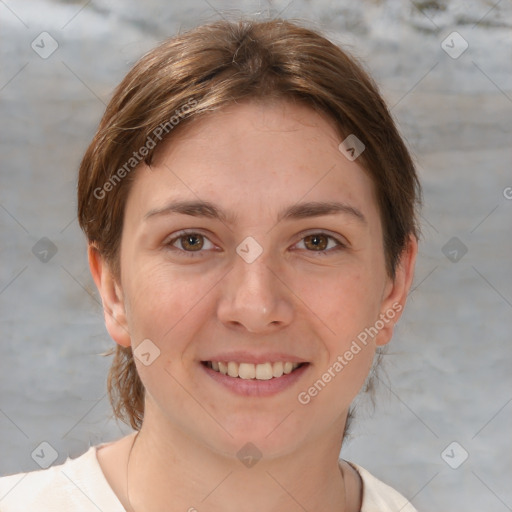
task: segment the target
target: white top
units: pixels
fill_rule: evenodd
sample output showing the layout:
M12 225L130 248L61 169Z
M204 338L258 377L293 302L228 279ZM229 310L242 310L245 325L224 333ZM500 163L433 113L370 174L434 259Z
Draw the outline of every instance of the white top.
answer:
M86 512L126 512L104 475L97 458L97 449L102 444L90 447L84 454L74 459L68 458L63 464L40 470L0 477L0 512L71 512L75 511ZM407 499L392 488L376 478L363 468L355 464L350 463L360 474L363 484L363 496L361 512L417 512Z

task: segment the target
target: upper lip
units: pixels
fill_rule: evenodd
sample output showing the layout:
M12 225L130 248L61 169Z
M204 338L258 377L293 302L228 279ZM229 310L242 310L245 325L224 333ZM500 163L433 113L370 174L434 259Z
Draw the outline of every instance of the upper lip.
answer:
M243 363L262 364L268 362L280 362L305 363L309 361L299 357L281 352L269 352L257 354L253 352L238 350L239 351L222 352L201 360L203 361L226 362L235 361L233 362Z

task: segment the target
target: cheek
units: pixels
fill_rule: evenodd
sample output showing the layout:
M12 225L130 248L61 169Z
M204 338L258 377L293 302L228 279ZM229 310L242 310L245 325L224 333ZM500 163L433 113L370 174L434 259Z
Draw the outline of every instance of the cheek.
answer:
M176 378L180 382L184 380L181 365L187 346L198 325L197 318L201 306L206 301L201 301L201 290L209 290L212 286L202 285L205 278L200 275L193 277L188 274L174 272L168 264L142 264L130 275L130 309L128 315L128 320L138 373L147 391L157 397L160 389L172 390L176 385ZM138 351L138 346L143 342L147 344L149 339L151 349L157 356L148 364L136 356L142 352L142 346ZM182 399L173 393L175 405Z
M379 289L375 281L376 277L365 266L346 266L338 272L326 276L309 276L303 283L301 290L302 297L310 297L305 302L310 309L318 318L318 322L326 357L317 368L311 384L318 383L315 388L310 390L313 394L328 386L329 390L325 392L319 402L337 400L341 406L347 406L359 391L367 376L373 362L375 351L373 331L369 330L378 318L380 305Z
M131 276L129 289L130 302L129 321L135 344L140 337L153 339L162 348L170 344L169 340L176 339L175 332L179 332L181 327L189 322L202 299L211 287L205 277L200 274L192 275L188 272L177 272L165 263L148 264L139 265L137 269Z
M325 356L320 360L305 387L301 390L302 394L297 397L300 404L308 404L316 414L328 415L331 421L335 421L349 406L360 390L366 379L373 363L375 351L375 344L372 337L364 330L374 324L379 312L378 294L368 274L363 272L349 272L347 268L335 276L323 279L317 277L311 278L306 282L302 294L308 287L310 300L306 301L307 305L319 318L318 325Z
M373 324L378 316L380 302L379 289L372 274L360 265L347 266L324 275L303 275L302 283L297 294L325 326L329 344L334 348L342 349L344 345L366 327Z

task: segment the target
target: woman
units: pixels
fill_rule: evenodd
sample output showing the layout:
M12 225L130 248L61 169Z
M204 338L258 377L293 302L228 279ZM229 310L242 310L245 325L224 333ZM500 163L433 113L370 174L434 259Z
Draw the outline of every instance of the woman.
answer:
M368 378L377 348L388 343L403 309L413 276L418 234L416 210L421 190L411 158L373 81L349 55L317 33L284 20L246 21L207 24L168 40L144 56L118 86L82 162L78 181L78 217L89 243L89 265L103 302L106 326L117 347L108 383L115 414L130 424L136 432L113 442L91 447L85 454L54 468L0 478L0 510L217 511L415 511L407 499L356 464L338 459L352 401Z

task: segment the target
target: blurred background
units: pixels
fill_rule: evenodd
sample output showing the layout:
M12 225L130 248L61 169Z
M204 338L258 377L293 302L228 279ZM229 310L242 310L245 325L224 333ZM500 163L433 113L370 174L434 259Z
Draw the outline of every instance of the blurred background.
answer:
M351 435L341 454L401 491L420 511L512 510L512 370L511 317L512 309L512 71L512 1L502 1L318 0L254 1L190 0L186 2L98 0L80 1L0 0L0 446L0 475L38 469L35 454L43 441L51 445L46 463L59 464L86 451L90 445L118 438L132 430L113 420L105 387L110 358L99 355L114 345L104 327L101 303L88 269L85 240L76 221L76 170L114 88L138 58L161 40L203 22L240 14L298 19L319 30L359 58L375 78L415 158L424 187L423 232L415 280L405 312L383 361L375 408L361 395Z

